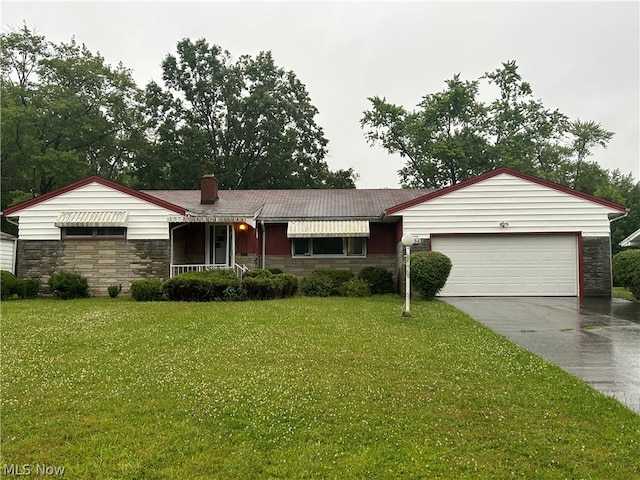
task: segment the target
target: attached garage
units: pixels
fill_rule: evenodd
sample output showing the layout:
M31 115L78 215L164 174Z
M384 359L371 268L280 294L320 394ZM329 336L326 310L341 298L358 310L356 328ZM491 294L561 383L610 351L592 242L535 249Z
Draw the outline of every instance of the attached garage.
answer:
M487 235L455 235L433 236L431 240L431 249L445 254L452 260L453 268L446 285L439 295L444 296L577 296L579 292L578 240L576 234L552 235L529 235L489 234Z
M386 210L385 215L402 215L402 231L420 239L420 244L411 251L434 250L446 254L452 261L452 271L440 296L566 296L611 297L612 288L610 222L626 214L626 207L505 167L467 181L436 191Z

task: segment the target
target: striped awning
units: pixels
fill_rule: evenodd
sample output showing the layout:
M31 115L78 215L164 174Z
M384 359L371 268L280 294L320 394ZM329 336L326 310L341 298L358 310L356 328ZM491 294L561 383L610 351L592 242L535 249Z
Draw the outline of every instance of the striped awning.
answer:
M288 238L309 238L332 237L369 237L369 222L360 220L330 220L326 221L292 221L288 222L287 235Z
M82 212L60 212L55 222L55 226L60 228L65 227L127 227L127 222L128 212L124 211L86 211Z

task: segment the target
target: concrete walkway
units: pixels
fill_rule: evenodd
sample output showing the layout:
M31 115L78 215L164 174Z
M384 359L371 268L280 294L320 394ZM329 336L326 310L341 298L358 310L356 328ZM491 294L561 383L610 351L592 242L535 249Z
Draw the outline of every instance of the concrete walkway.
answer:
M555 364L566 371L586 381L589 385L607 395L612 396L632 410L640 414L640 303L617 299L605 299L554 297L481 297L439 297L450 304L519 345Z

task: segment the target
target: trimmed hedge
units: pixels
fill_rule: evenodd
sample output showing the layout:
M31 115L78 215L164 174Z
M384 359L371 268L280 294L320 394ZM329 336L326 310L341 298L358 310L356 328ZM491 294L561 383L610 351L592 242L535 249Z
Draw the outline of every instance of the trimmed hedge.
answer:
M86 278L77 273L62 270L59 272L52 275L48 281L48 286L55 296L63 300L89 297L88 286L88 282Z
M303 279L300 285L300 289L305 296L315 296L324 297L341 295L341 289L342 285L354 277L353 273L349 270L329 269L319 269L314 271L308 276Z
M155 279L142 279L140 280L136 280L131 283L130 292L132 298L137 301L159 301L163 300L163 286L162 281Z
M15 298L21 298L21 299L34 297L38 294L40 283L38 279L19 279L12 273L3 269L0 273L0 299L5 300Z
M40 281L37 279L23 279L18 281L20 292L17 294L23 299L36 297L38 295L40 287Z
M366 282L369 286L371 294L380 294L393 293L397 290L393 280L393 276L391 272L382 267L372 266L365 267L358 273L357 278Z
M107 289L108 294L110 298L115 298L121 293L122 289L122 285L110 285Z
M435 251L428 251L415 253L411 255L410 276L411 284L421 295L425 299L429 300L433 299L446 283L452 267L451 260L445 254Z
M292 296L297 292L298 286L298 279L296 276L282 273L274 273L270 270L257 269L249 271L245 275L242 284L248 298L254 300L265 300L279 298L284 298Z
M626 287L632 293L636 299L640 300L640 249L632 249L619 252L612 258L612 265L614 281L614 285Z
M12 273L3 269L0 273L0 298L3 300L9 299L13 297L13 295L17 295L17 284L18 280L16 276Z
M340 288L340 292L342 296L349 297L366 297L371 296L372 293L369 284L364 280L358 278L354 278L344 283Z
M192 301L196 302L217 301L227 300L231 292L234 292L234 296L241 284L235 273L231 270L225 269L215 269L201 272L189 272L181 274L167 280L163 284L163 291L169 300L176 301Z

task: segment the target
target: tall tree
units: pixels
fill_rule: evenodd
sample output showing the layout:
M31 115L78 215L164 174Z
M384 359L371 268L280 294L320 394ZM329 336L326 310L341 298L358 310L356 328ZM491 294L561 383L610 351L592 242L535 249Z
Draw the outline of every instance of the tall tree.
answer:
M500 166L506 166L580 189L594 191L608 173L585 161L595 146L606 146L612 135L593 122L571 122L562 112L545 108L542 102L534 97L530 84L523 80L514 61L509 61L475 81L461 81L459 74L446 82L447 87L444 91L424 96L417 110L409 111L375 97L370 98L372 108L364 113L360 123L370 144L380 144L391 153L398 153L408 161L399 172L402 185L409 187L439 187L453 184ZM497 87L497 97L486 105L478 100L479 84L485 80L489 86Z
M591 150L595 147L599 146L605 149L614 134L602 128L600 124L592 121L582 122L579 119L569 124L568 132L572 137L570 150L575 157L575 168L572 180L572 187L577 189L584 190L583 183L585 183L585 162L588 156L592 154Z
M478 82L467 82L460 79L459 75L455 75L453 79L446 81L447 88L441 92L425 96L418 105L419 110L410 112L401 107L389 103L378 97L369 98L374 108L364 113L361 125L368 128L365 134L370 143L379 143L392 153L398 153L407 159L407 165L399 172L404 186L424 188L435 188L456 183L474 176L487 168L487 144L481 133L485 118L485 110L476 98L478 93Z
M327 141L315 120L317 109L312 105L306 89L293 72L277 67L270 52L263 52L254 57L244 55L234 62L230 53L201 39L195 42L185 38L177 44L177 55L168 55L162 63L164 88L152 82L146 88L148 129L153 145L146 158L136 160L137 173L147 184L153 182L153 187L193 188L202 173L215 173L222 188L246 189L255 188L354 187L355 176L352 170L330 171L325 161Z
M24 26L19 30L2 35L2 153L0 157L2 170L2 206L30 195L38 195L91 174L98 174L107 178L118 179L124 174L139 145L143 140L136 106L139 93L128 70L121 65L114 68L106 64L103 57L92 53L83 45L78 45L73 38L70 43L54 45Z
M640 181L635 181L630 173L625 175L617 169L609 173L608 181L599 185L594 193L595 195L626 206L628 210L627 216L611 223L611 233L612 253L615 254L621 250L619 243L633 232L637 230L640 223Z
M482 78L487 80L488 84L498 88L498 97L488 105L488 121L486 125L485 135L491 145L491 162L493 166L505 166L528 173L539 175L553 180L566 159L567 151L560 142L568 124L568 118L558 111L546 109L540 100L534 98L531 85L522 79L515 61L508 61L492 72L487 72Z

